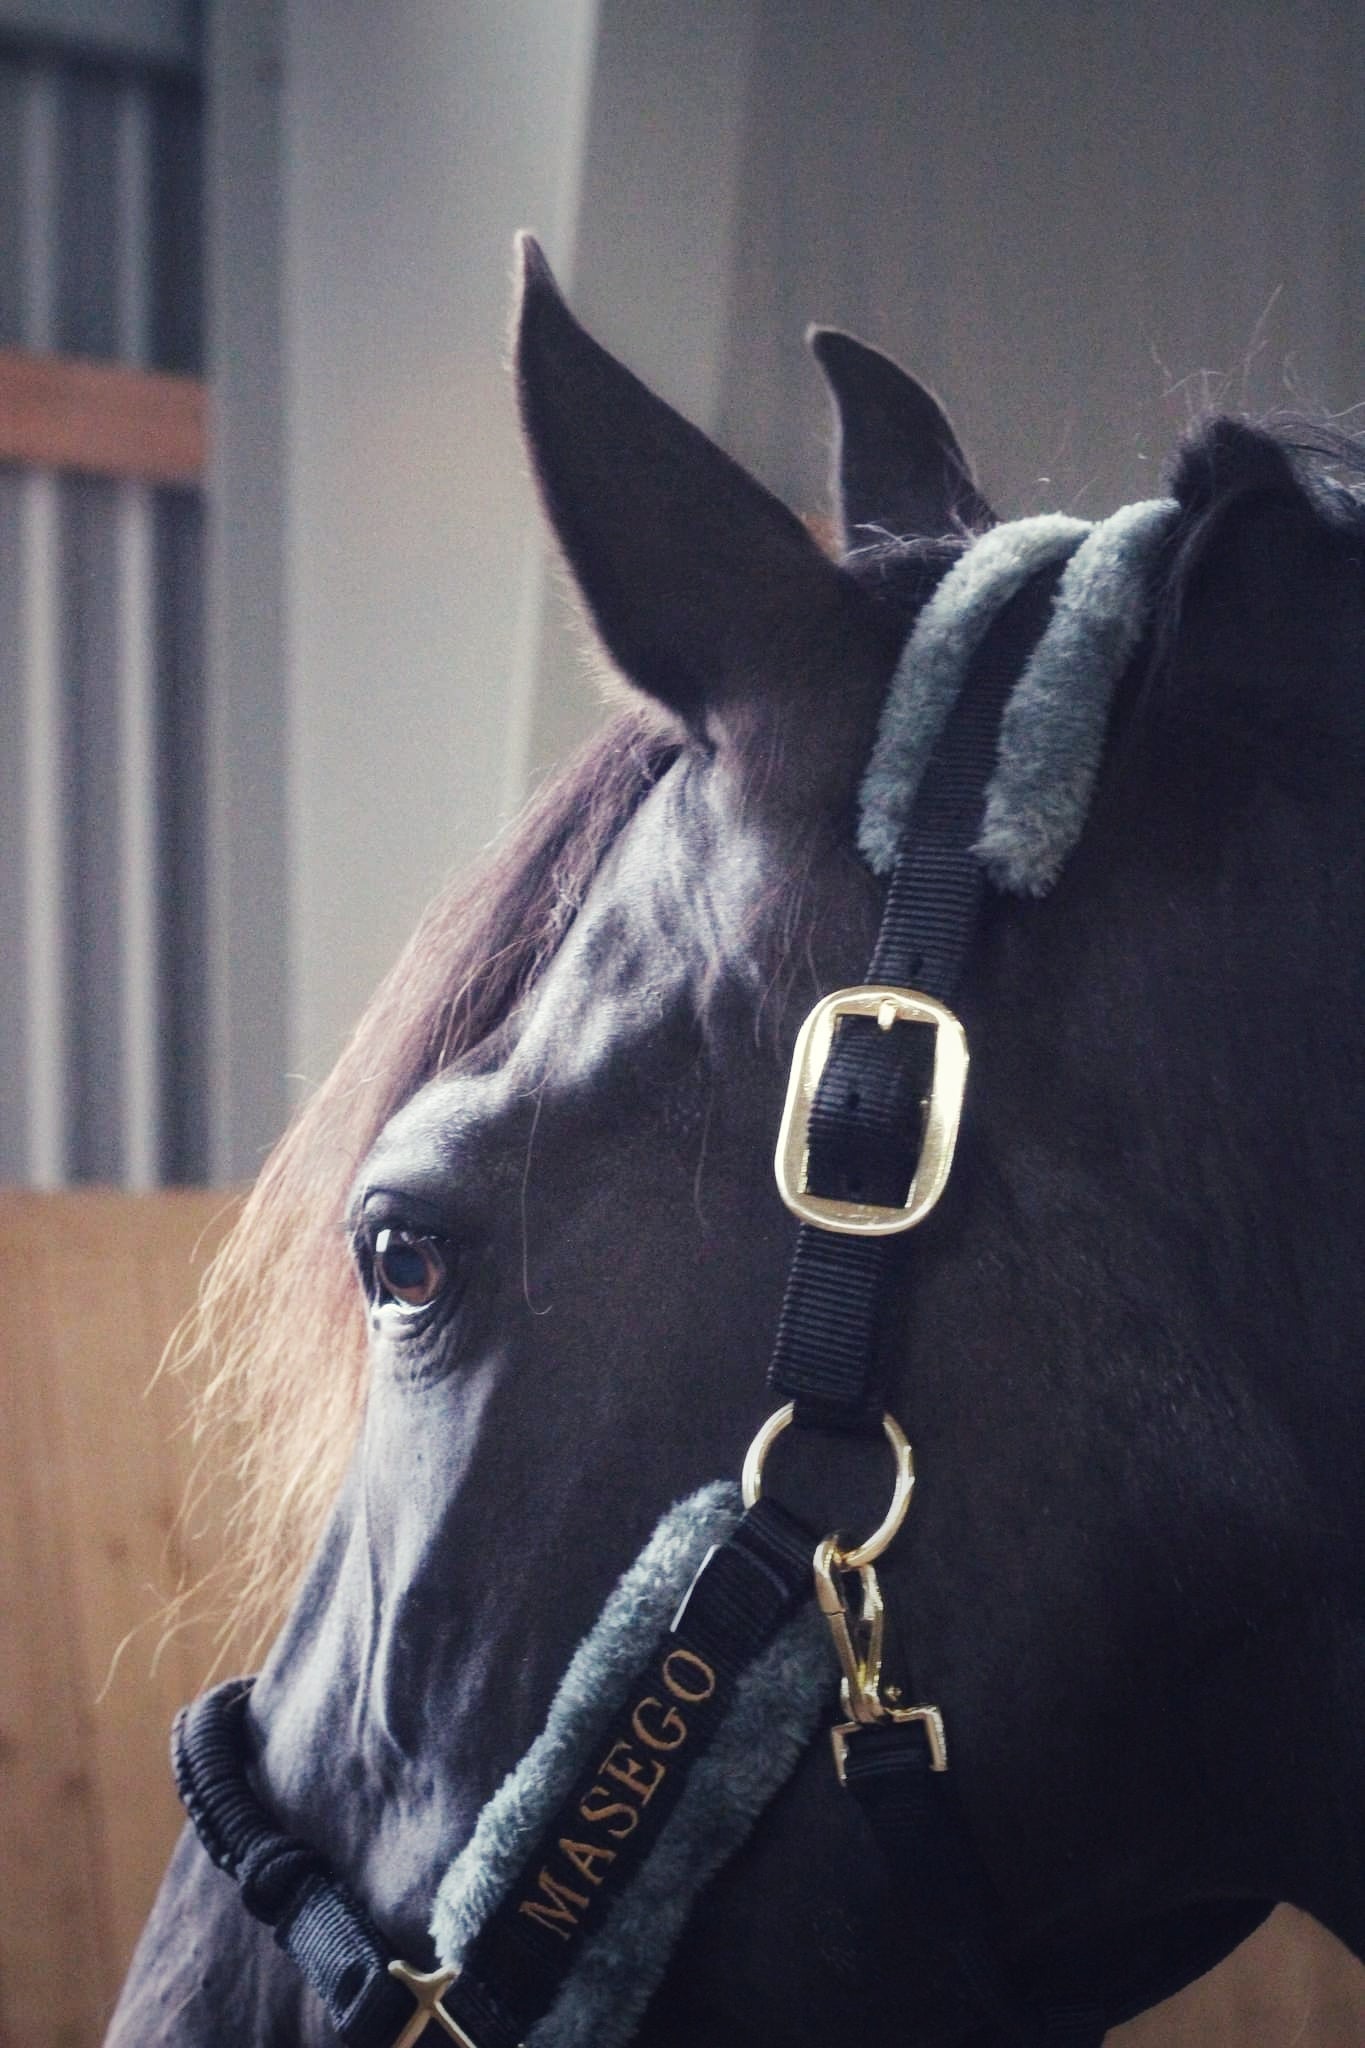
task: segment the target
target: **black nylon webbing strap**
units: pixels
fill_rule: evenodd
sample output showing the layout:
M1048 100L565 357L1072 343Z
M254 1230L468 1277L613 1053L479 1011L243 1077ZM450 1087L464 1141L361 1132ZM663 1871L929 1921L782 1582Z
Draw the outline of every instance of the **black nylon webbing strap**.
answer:
M974 850L995 759L1001 714L1031 649L1046 627L1063 562L1033 578L1003 609L986 636L920 785L905 839L891 877L868 982L913 988L949 1005L954 1001L979 912L985 882ZM768 1382L776 1395L795 1402L797 1426L875 1433L884 1407L879 1317L890 1279L908 1259L908 1238L841 1236L803 1221L789 1274ZM883 1032L871 1018L843 1020L817 1090L810 1121L808 1184L813 1193L901 1204L914 1176L921 1138L920 1108L931 1074L933 1027L903 1023Z
M238 1678L216 1688L180 1712L172 1733L172 1762L180 1797L210 1859L238 1883L244 1907L273 1930L277 1942L322 1999L334 2027L347 2048L389 2048L413 2015L413 1998L389 1972L390 1952L372 1923L316 1851L280 1830L252 1790L248 1773L250 1745L246 1718L253 1681Z
M931 1940L949 1990L967 2014L1013 2048L1098 2048L1105 2030L1104 2010L1088 1995L1040 2004L1025 2001L1002 1965L996 1930L998 1904L958 1807L952 1776L934 1769L923 1723L886 1723L851 1730L845 1748L846 1784L866 1814L889 1866L899 1903ZM868 983L910 988L950 1005L955 1001L980 911L985 882L975 853L1005 704L1048 620L1064 562L1035 577L1001 610L976 657L922 780L890 880ZM803 1222L788 1282L770 1374L772 1391L794 1401L798 1428L870 1432L879 1428L884 1402L884 1371L878 1323L890 1285L909 1256L909 1237L849 1237ZM900 1023L882 1031L874 1018L843 1019L817 1089L809 1126L807 1185L815 1194L892 1206L905 1202L923 1139L921 1107L932 1083L934 1026Z
M1101 1999L1072 1982L1055 1996L1026 2001L1003 1967L998 1932L998 1904L959 1807L951 1773L934 1772L922 1724L882 1725L862 1729L848 1742L845 1761L846 1785L870 1821L899 1901L912 1907L914 1927L933 1953L950 1991L961 1999L967 2012L988 2024L990 2042L1014 2048L1100 2048L1108 2023Z
M1001 1961L997 1903L957 1801L951 1773L935 1773L921 1725L861 1729L846 1745L845 1782L867 1817L902 1904L952 1974L950 1985L988 2025L976 2048L1097 2048L1105 2033L1176 1993L1220 1962L1264 1921L1271 1907L1260 1901L1234 1900L1206 1903L1133 1928L1115 1929L1063 1954L1035 1958L1017 1974Z

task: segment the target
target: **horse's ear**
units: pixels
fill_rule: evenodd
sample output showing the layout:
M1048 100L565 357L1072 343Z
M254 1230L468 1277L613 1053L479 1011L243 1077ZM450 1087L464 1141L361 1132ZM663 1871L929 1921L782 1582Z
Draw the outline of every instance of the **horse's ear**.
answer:
M782 680L782 654L866 601L790 511L596 343L569 313L538 244L525 235L520 238L523 278L516 337L516 366L523 429L547 512L601 639L622 674L702 732L713 712Z
M836 493L847 549L871 537L936 538L960 532L981 532L995 524L995 515L976 487L966 458L943 409L928 390L882 353L839 330L813 327L808 341L830 388L836 412Z

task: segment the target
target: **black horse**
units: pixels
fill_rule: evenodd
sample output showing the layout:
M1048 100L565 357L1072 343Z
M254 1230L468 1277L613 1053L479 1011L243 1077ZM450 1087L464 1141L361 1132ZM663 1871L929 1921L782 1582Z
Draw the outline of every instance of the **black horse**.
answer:
M538 805L473 896L434 910L333 1078L265 1174L229 1262L252 1319L235 1339L275 1453L259 1498L294 1515L307 1470L347 1471L251 1706L256 1788L282 1823L321 1849L400 1952L427 1966L432 1893L492 1792L535 1737L572 1651L669 1503L735 1468L755 1426L793 1232L769 1166L792 1039L815 998L863 977L882 891L855 849L856 798L901 644L943 565L993 523L939 409L886 360L839 336L818 342L840 411L843 561L832 562L802 524L579 329L532 249L518 333L522 416L551 522L630 703ZM1365 1956L1365 1500L1360 1385L1365 1337L1365 510L1289 438L1221 419L1181 452L1141 644L1119 683L1086 830L1047 895L990 894L959 1000L974 1059L957 1164L889 1325L892 1403L915 1439L920 1491L881 1574L894 1634L913 1644L916 1684L947 1716L956 1790L1000 1900L1008 1952L1087 1942L1199 1901L1294 1901ZM638 2033L641 2048L926 2044L962 2038L919 1928L905 1921L820 1742L698 1905ZM323 2011L188 1832L177 1851L111 2028L113 2048L330 2041Z

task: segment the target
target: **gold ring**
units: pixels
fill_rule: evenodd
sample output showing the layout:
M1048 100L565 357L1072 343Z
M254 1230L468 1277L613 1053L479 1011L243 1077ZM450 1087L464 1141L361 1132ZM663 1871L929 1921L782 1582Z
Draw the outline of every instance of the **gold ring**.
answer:
M861 1545L847 1549L836 1546L832 1558L839 1570L856 1571L870 1564L884 1552L904 1521L915 1483L912 1447L900 1426L889 1411L883 1414L882 1426L895 1460L895 1478L890 1506L882 1522ZM793 1421L794 1403L788 1403L770 1416L757 1433L746 1454L741 1477L741 1489L745 1509L752 1508L761 1495L763 1470L771 1446Z

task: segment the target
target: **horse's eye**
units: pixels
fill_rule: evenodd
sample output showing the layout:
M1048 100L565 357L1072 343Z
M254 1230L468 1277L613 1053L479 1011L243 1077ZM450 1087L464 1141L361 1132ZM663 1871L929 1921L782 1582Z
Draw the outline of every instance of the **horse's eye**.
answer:
M380 1230L374 1238L373 1265L377 1299L382 1303L391 1302L401 1309L416 1311L429 1306L440 1294L447 1283L449 1268L443 1241L433 1236L390 1227Z

